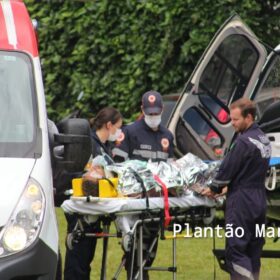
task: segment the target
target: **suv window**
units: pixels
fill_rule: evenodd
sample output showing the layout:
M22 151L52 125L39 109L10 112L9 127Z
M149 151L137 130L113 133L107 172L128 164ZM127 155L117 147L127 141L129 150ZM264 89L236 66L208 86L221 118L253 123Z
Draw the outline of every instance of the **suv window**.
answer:
M200 94L199 97L200 102L201 102L208 111L209 112L214 116L217 121L223 124L227 123L230 121L230 117L228 111L228 107L224 108L219 104L217 102L217 98L215 98L215 99L210 96L206 94Z
M258 60L258 52L248 39L241 35L231 35L226 38L215 52L202 74L199 84L198 92L207 93L215 96L226 105L242 96L246 88Z
M220 148L221 147L223 143L223 139L210 123L193 107L190 107L183 115L183 117L184 121L188 123L192 128L207 145L215 152L215 150Z

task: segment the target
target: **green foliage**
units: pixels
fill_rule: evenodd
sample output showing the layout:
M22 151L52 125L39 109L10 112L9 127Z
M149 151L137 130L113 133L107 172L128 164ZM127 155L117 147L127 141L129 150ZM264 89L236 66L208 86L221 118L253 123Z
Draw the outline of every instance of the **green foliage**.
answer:
M84 116L89 116L96 113L101 108L108 105L117 107L127 119L139 113L141 96L147 90L154 89L164 94L180 91L211 38L225 20L235 11L255 32L259 38L275 46L279 37L279 18L273 8L273 1L249 0L220 0L216 1L184 0L125 0L65 1L46 1L26 0L25 2L32 18L36 18L39 22L39 34L40 54L44 76L44 80L48 113L52 119L57 120L71 112L74 107L81 109ZM81 91L85 92L82 100L78 102L77 97Z

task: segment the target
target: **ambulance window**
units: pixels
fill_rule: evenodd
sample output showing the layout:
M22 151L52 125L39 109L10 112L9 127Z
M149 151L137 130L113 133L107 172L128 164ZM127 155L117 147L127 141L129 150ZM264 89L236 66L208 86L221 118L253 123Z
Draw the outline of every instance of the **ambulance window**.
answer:
M0 125L1 129L0 134L0 155L10 157L28 157L34 154L32 148L35 144L36 128L35 122L36 118L35 101L33 74L31 62L28 56L24 54L16 52L6 52L2 51L0 55Z
M205 69L200 78L198 92L201 93L208 93L217 97L222 102L227 106L231 101L242 97L258 60L258 52L248 39L241 35L234 34L227 37L221 44L215 52Z
M269 73L263 85L258 92L258 93L254 100L255 100L257 111L257 118L259 119L263 118L263 115L266 109L270 108L275 104L280 102L280 56L278 55L275 59L269 71ZM277 108L279 109L275 108L275 112L279 115L275 116L271 116L271 110L269 114L269 118L273 118L280 117L280 106Z
M194 108L189 108L183 115L183 117L184 121L188 123L192 128L206 144L214 150L214 149L219 148L222 146L222 138L219 134L205 118Z

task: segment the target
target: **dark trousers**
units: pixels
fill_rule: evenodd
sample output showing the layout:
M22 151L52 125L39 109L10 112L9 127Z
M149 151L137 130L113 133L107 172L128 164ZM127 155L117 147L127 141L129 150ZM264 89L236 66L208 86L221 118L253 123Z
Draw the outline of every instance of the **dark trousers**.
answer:
M225 216L226 226L231 224L234 234L226 239L226 249L225 254L227 268L231 275L232 280L258 279L261 265L260 260L263 246L265 242L264 238L256 233L257 224L261 229L261 226L265 225L266 219L266 205L265 196L263 196L261 191L257 190L246 189L241 192L238 192L231 197L228 198L226 202L226 211ZM238 228L243 228L244 233L241 237L239 232L236 236L235 231Z
M64 280L90 280L90 272L91 270L90 265L94 257L97 239L92 237L82 237L78 242L73 244L73 249L71 250L66 247L65 265L64 272ZM68 223L67 228L67 232L70 233L72 232L78 220L78 215L73 215L65 214ZM83 222L85 232L89 232L94 233L100 231L99 223L88 224Z
M155 222L144 227L143 232L143 260L146 260L145 267L151 267L155 259L157 251L158 245L158 240L159 224ZM134 279L139 268L138 269L137 256L138 252L137 247L134 253L134 260L133 265L132 262L132 251L128 252L125 253L124 257L126 258L125 267L125 268L127 272L127 279L131 279L130 273L130 269L132 264L133 266L132 274L132 279ZM149 280L149 274L147 270L143 270L143 280ZM152 244L156 237L156 241L152 250L150 254L148 254L148 251Z

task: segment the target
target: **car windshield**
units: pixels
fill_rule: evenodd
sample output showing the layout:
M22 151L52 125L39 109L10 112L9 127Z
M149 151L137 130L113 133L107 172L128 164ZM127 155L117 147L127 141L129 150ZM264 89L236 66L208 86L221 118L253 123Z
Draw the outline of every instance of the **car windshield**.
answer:
M31 61L28 55L17 52L12 52L0 51L0 126L0 157L34 157L38 156L36 151L37 125L37 111L36 106L35 91Z

